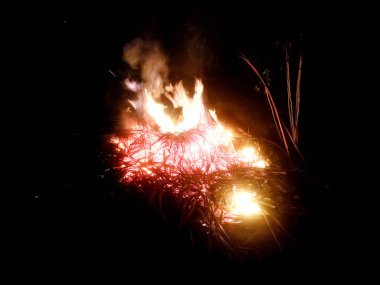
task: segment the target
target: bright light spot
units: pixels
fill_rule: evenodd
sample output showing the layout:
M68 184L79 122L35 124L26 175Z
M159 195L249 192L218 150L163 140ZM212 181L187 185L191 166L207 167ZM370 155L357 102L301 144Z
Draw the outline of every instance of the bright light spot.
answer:
M257 161L252 165L258 168L265 168L267 164L264 160L259 160Z
M236 191L238 192L234 192L232 196L232 200L230 208L231 213L238 215L248 216L252 216L261 214L262 210L256 199L256 193L244 191Z
M246 163L252 162L256 162L254 161L258 160L258 155L256 149L252 147L247 147L242 149L239 151L240 159L244 162L248 162Z

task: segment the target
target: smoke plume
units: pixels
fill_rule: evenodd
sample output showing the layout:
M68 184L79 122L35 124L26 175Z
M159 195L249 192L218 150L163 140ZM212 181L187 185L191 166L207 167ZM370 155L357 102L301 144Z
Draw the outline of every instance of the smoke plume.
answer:
M161 50L160 46L157 42L139 39L136 39L129 43L124 46L123 57L124 61L128 63L134 70L139 70L143 81L145 86L152 91L153 96L157 98L165 92L164 87L167 80L168 74L167 60Z

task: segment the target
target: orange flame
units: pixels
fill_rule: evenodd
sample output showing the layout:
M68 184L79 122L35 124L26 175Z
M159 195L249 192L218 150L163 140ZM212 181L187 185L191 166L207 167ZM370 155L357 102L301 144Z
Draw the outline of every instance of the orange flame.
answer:
M174 86L170 85L165 87L166 91L164 95L172 104L174 108L181 108L181 114L179 118L175 119L166 112L168 106L158 102L154 95L158 93L148 87L128 79L124 82L130 90L138 94L138 99L129 101L136 110L140 111L147 120L157 126L162 133L178 135L187 131L194 130L201 130L205 131L205 138L201 141L195 141L186 146L189 151L185 154L185 159L198 160L204 153L209 154L214 148L222 146L236 159L240 162L252 167L265 168L267 164L261 157L258 151L252 145L236 151L233 144L234 134L220 123L214 110L207 111L203 103L202 95L204 87L201 80L197 79L195 83L195 91L191 98L181 82Z

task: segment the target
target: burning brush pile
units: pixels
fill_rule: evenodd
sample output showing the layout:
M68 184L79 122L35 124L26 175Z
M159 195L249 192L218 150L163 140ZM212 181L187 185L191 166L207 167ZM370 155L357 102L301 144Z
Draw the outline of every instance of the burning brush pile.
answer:
M182 83L164 85L165 79L162 73L165 65L162 60L158 61L157 49L142 50L142 42L135 42L126 47L124 57L132 67L141 69L142 79L136 80L129 78L124 80L125 89L134 96L129 101L129 118L124 121L125 130L111 136L110 142L113 146L113 169L120 174L121 180L127 187L142 191L150 198L159 201L164 197L169 197L175 201L180 213L181 222L196 226L206 235L229 246L233 244L228 231L231 225L264 222L276 241L276 236L272 226L278 222L271 213L278 206L273 183L281 173L272 169L270 162L263 154L253 138L242 132L226 128L217 118L216 111L207 109L202 96L204 87L200 79L196 79L193 93L188 92Z

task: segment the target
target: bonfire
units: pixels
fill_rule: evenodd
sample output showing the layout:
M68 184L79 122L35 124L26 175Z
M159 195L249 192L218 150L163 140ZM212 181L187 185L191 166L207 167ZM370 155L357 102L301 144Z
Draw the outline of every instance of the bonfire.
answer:
M113 169L119 173L121 182L127 187L145 193L152 201L155 197L160 202L164 196L176 201L181 217L181 223L195 224L208 235L231 247L231 241L227 229L234 225L245 223L261 225L263 220L280 248L280 246L269 218L282 229L281 223L272 215L272 210L279 206L277 202L279 194L273 195L274 187L270 184L284 173L272 166L271 162L255 139L242 131L228 128L218 120L217 112L206 107L203 100L203 85L201 79L196 79L193 92L188 92L182 83L164 85L157 68L165 65L149 64L151 72L141 63L143 71L141 80L126 78L123 83L126 90L135 95L129 101L130 119L125 124L125 131L112 135L109 141L113 146L114 153ZM125 58L137 66L138 60L127 58L137 54L135 50L126 49ZM282 130L280 120L277 126Z

